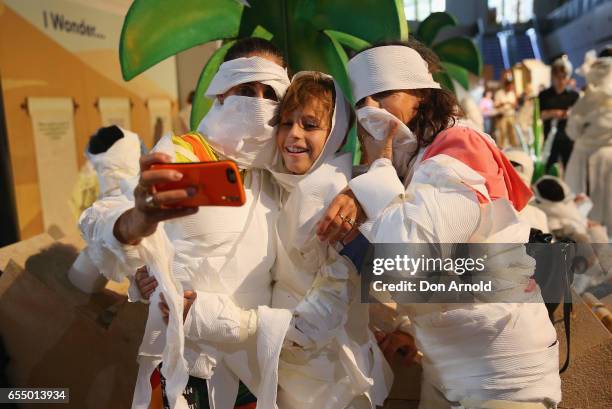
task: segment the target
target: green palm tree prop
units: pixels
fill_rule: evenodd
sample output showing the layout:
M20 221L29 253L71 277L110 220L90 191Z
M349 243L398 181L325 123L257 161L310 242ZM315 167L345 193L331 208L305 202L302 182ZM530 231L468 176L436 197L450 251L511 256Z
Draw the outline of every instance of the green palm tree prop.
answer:
M543 124L540 115L540 111L539 98L534 98L533 121L533 132L534 138L532 148L533 152L533 156L535 156L533 177L531 182L533 183L545 174L545 164L542 159L543 131Z
M405 40L408 36L408 26L405 19L402 0L262 0L135 0L127 13L123 27L120 44L120 60L124 79L129 80L163 60L179 52L210 41L221 40L225 43L215 52L204 68L198 83L191 115L191 128L195 128L212 104L203 94L222 61L225 54L235 39L251 36L263 37L272 41L282 50L292 71L315 70L329 73L335 77L347 95L351 98L350 88L346 72L347 50L358 51L374 42L389 40ZM359 162L359 149L354 130L344 150L353 152L355 164Z
M455 37L439 42L434 42L440 31L447 27L457 26L458 22L451 14L444 12L436 12L430 14L426 19L421 22L417 30L415 37L420 41L432 49L438 56L445 71L436 74L435 79L444 87L454 92L456 91L452 80L454 80L467 90L469 87L469 72L480 77L482 70L482 58L480 52L472 40L466 37Z

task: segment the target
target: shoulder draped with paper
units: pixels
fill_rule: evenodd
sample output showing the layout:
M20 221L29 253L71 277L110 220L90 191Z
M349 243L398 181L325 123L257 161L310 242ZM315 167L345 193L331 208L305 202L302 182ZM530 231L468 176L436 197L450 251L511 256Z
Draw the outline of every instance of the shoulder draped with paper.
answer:
M395 320L415 338L416 345L422 354L423 377L420 408L485 407L492 402L500 407L509 402L533 403L537 407L554 407L561 397L556 333L549 319L538 289L533 290L533 259L528 257L522 244L528 241L530 227L519 220L517 214L528 202L531 192L490 137L463 124L455 97L434 81L432 74L440 70L439 61L433 52L418 42L411 42L375 46L360 52L349 61L348 70L357 111L358 133L369 167L367 172L351 180L345 190L335 198L319 224L318 234L323 241L350 240L354 234L353 226L342 221L353 204L365 214L358 222L360 231L372 243L426 243L443 252L448 250L439 243L505 243L502 250L513 257L492 253L496 261L492 276L505 284L504 291L512 295L514 303L428 304L399 304L397 310L408 318Z

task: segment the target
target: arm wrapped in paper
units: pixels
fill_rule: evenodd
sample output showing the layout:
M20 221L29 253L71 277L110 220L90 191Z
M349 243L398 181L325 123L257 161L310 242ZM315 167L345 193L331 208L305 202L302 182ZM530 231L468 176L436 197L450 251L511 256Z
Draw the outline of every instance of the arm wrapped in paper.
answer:
M257 324L257 313L253 310L243 310L234 303L230 296L223 294L216 294L200 291L196 291L197 296L187 316L185 323L185 333L187 338L196 344L213 342L224 343L240 343L256 332Z
M349 304L354 296L355 289L351 281L351 273L355 275L354 268L351 262L339 254L332 248L328 248L328 258L317 274L311 288L303 299L294 310L294 327L304 335L309 342L301 347L307 347L315 345L319 347L325 346L345 324L348 317ZM300 340L294 340L299 344Z

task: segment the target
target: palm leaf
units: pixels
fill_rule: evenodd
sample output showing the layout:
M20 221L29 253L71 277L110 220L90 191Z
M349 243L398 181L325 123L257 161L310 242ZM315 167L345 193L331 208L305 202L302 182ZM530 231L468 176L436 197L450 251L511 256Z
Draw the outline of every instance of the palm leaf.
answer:
M356 52L360 51L371 46L369 42L364 40L360 38L346 33L334 30L322 30L333 42L341 45L347 47Z
M457 24L455 17L448 13L444 12L435 12L430 14L427 18L420 23L417 30L416 37L423 43L430 48L438 33L444 28L450 26L456 26Z
M235 0L183 0L179 1L157 0L135 0L131 6L125 18L121 35L119 53L123 76L125 80L129 80L161 61L179 52L210 41L236 37L238 33L240 20L244 6Z
M274 34L270 32L262 26L258 25L254 30L251 37L255 37L264 39L270 41L274 38Z
M467 70L459 66L452 63L442 61L441 64L447 74L458 83L465 89L468 90L469 88L469 74Z
M443 71L441 71L433 74L433 76L434 80L440 84L443 88L455 93L455 88L453 84L452 80L448 73Z
M370 43L354 36L344 33L332 30L324 30L324 32L330 39L343 65L346 73L346 66L348 62L348 57L344 48L343 45L346 46L355 51L359 51L370 46ZM343 151L353 153L353 164L359 164L361 159L361 152L355 128L352 128L350 132L346 143L343 148ZM349 100L353 101L351 89L348 83L348 77L345 75L336 79L349 99Z
M236 0L135 0L126 17L121 38L120 57L124 79L130 79L171 55L200 44L215 40L224 40L252 36L254 32L265 38L270 38L282 51L290 68L294 71L305 70L316 70L332 74L350 96L346 69L347 55L343 48L360 45L359 39L366 43L374 43L389 40L408 40L408 27L404 13L402 0L307 0L249 0L248 5ZM197 96L202 95L223 58L224 51L218 51L206 66L200 78L191 118L192 127L196 126L212 102Z
M358 1L350 0L319 0L308 2L294 0L295 7L295 16L299 19L312 19L311 23L320 30L326 29L333 30L359 38L371 43L389 40L408 40L408 26L405 18L402 0L389 0L385 1L375 0L362 0ZM311 8L308 3L315 3L317 7Z
M191 130L196 130L201 120L213 104L213 100L206 97L205 93L212 79L218 70L228 50L236 41L230 41L215 51L206 64L198 80L192 107L190 119L190 124Z
M341 62L344 75L339 75L336 79L339 83L347 97L352 101L352 93L348 82L347 71L347 65L349 58L345 50L344 45L354 51L359 51L370 46L370 43L362 39L349 34L333 30L323 30L323 32L330 40L338 57Z
M454 64L465 69L466 69L476 75L480 75L482 70L482 59L479 51L474 43L470 39L462 37L456 37L441 42L433 46L433 50L443 61Z

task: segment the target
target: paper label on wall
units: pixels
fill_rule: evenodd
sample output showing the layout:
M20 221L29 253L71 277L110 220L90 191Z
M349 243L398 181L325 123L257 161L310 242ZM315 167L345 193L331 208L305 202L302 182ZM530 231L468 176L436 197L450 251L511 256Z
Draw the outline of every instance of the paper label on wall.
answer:
M151 130L153 137L154 145L163 136L172 132L172 121L171 102L169 99L161 98L150 98L147 102L150 118Z
M36 162L45 231L54 224L65 231L74 227L76 221L70 210L69 203L73 186L77 178L78 170L77 165L74 123L74 110L72 98L66 97L43 98L31 97L28 101L28 111L31 118L34 137L36 156Z
M129 98L101 97L98 101L98 107L101 117L102 126L107 127L107 126L116 125L127 130L131 130L131 110Z

